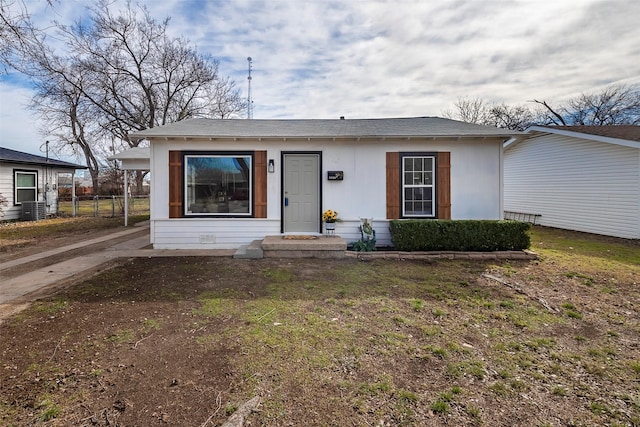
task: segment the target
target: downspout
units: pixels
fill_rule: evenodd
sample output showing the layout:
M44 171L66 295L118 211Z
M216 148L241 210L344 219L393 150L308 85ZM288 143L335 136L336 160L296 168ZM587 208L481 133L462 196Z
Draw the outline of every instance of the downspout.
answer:
M504 219L504 145L507 141L503 141L500 145L499 160L499 178L500 182L499 189L500 194L499 219L502 220Z

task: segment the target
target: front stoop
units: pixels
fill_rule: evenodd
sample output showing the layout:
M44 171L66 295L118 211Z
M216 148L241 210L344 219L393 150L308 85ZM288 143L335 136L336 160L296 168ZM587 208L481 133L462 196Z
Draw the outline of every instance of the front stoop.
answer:
M331 237L323 236L319 236L314 239L303 239L299 240L293 239L284 239L283 236L267 236L262 242L262 248L265 258L329 258L331 259L344 258L347 247L346 241L338 236Z
M248 245L243 245L234 253L233 258L236 259L263 259L263 250L261 244L263 240L254 240Z

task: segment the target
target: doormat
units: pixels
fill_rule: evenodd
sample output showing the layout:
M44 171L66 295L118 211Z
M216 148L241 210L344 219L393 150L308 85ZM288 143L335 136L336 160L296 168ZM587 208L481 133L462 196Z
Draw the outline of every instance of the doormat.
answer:
M310 235L287 235L282 237L285 240L313 240L318 238L318 236Z

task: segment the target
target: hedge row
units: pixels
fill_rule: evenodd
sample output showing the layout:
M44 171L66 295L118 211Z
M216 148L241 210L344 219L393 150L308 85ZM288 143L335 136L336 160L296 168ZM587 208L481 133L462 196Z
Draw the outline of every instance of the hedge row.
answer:
M392 220L390 224L391 239L395 249L402 251L477 251L481 252L528 249L530 243L530 238L528 234L529 224L522 222L506 220L502 221L494 220Z

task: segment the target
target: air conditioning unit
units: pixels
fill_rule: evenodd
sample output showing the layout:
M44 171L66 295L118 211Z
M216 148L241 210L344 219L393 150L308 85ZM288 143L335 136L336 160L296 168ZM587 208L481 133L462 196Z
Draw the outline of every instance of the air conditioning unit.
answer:
M46 206L44 201L22 201L22 214L21 219L24 221L35 221L42 220L46 218Z

